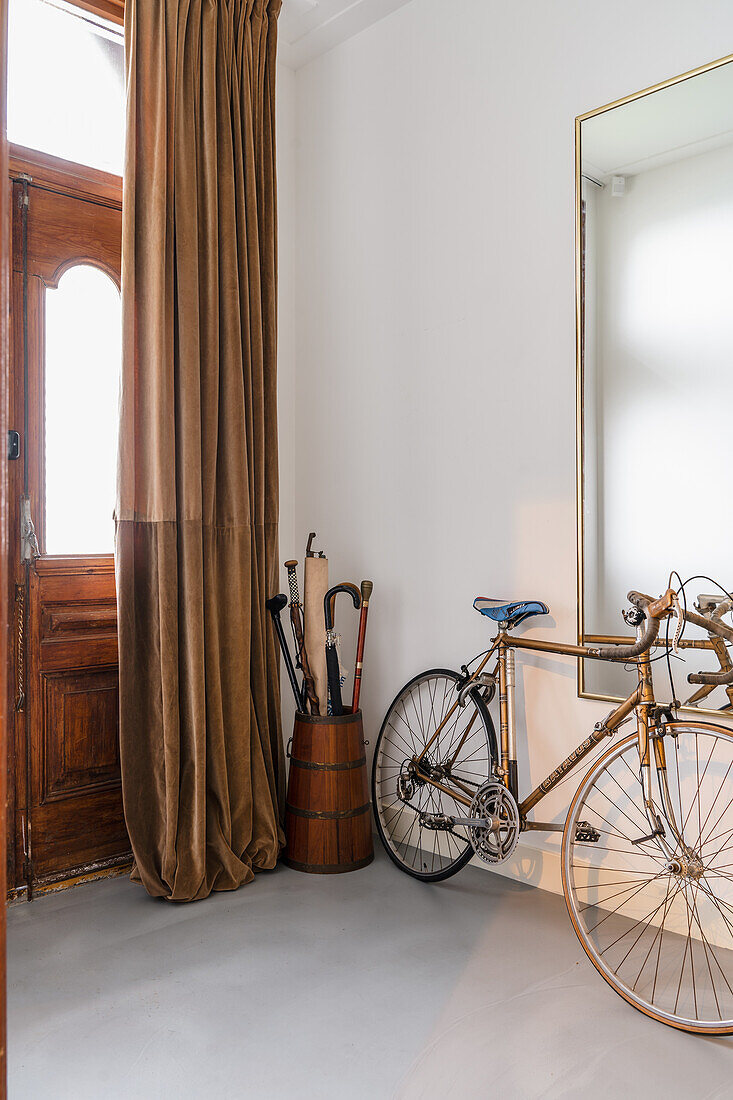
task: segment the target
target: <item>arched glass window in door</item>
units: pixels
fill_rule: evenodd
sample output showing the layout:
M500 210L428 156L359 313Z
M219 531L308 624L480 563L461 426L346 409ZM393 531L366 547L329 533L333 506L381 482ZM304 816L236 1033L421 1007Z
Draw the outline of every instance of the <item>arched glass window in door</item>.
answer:
M119 289L106 273L88 264L79 264L64 272L56 288L47 287L45 297L45 541L44 553L51 555L95 555L113 553L114 543L113 513L115 498L121 344L121 306Z

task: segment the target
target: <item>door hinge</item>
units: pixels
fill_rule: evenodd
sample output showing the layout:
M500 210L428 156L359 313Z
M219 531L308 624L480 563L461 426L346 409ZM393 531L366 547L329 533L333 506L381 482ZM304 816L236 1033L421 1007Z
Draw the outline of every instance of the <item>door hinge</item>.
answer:
M35 530L30 511L30 499L22 496L21 501L20 523L21 541L21 561L30 563L40 556L40 552Z
M19 195L19 206L29 207L29 200L28 187L33 181L33 177L25 173L19 173L18 175L13 177L14 182L17 182L23 185Z

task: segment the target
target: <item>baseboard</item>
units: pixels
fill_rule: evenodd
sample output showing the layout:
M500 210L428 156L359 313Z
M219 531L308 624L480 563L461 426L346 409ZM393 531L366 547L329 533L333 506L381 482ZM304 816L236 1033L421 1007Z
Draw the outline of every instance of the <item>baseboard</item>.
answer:
M129 873L132 867L132 854L125 854L111 859L69 870L55 875L37 879L33 886L33 897L39 897L46 894L68 889L104 878L120 876ZM8 891L7 896L8 904L27 900L27 886L21 885Z

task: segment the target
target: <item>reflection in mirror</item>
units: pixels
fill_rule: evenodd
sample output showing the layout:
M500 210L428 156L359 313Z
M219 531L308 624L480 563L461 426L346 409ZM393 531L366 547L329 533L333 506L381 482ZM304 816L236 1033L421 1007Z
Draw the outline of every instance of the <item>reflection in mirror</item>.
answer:
M727 62L582 119L579 125L580 159L580 347L582 439L582 632L584 637L629 635L620 615L631 587L658 596L666 587L671 569L684 579L705 573L730 590L733 586L733 510L730 506L728 474L733 467L733 434L728 426L733 397L733 66ZM595 696L622 697L630 690L623 667L585 661L582 689ZM696 649L675 674L683 693L687 670L719 667L713 654ZM688 599L717 590L708 580L699 580L688 587ZM730 703L721 687L701 704L712 710ZM685 636L703 638L705 633L688 627Z

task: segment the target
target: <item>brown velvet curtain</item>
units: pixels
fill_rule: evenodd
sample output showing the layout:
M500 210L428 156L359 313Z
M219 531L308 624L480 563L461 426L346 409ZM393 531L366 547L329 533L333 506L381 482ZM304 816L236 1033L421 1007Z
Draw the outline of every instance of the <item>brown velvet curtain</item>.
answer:
M274 119L277 18L282 0L127 0L128 125L123 208L123 307L124 341L116 550L120 685L120 744L125 814L135 859L133 875L152 894L181 902L250 882L255 870L274 867L283 841L281 822L283 768L277 655L264 604L277 585L278 493L276 401L276 197Z

